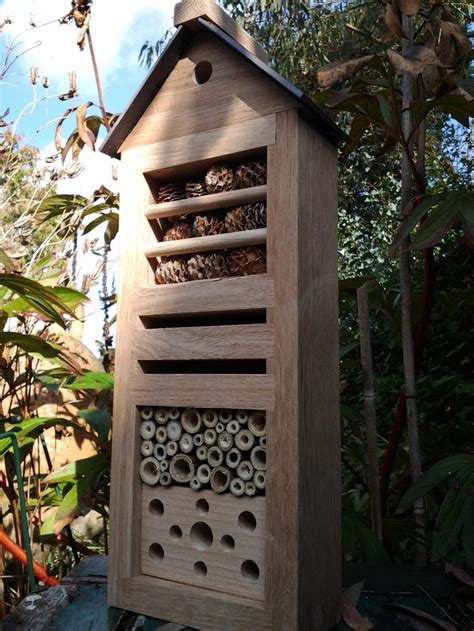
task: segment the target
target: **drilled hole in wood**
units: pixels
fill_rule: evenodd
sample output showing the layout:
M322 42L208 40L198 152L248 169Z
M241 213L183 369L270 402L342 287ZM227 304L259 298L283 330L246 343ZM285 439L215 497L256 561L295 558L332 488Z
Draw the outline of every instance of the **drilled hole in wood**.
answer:
M255 516L249 511L243 511L238 518L238 523L240 527L244 530L250 531L254 531L256 529L257 523Z
M198 499L196 503L196 507L197 511L201 514L205 514L209 512L209 503L204 499Z
M197 576L199 576L203 577L207 575L207 568L206 564L200 561L199 561L194 564L194 571Z
M192 544L195 548L201 551L206 550L212 545L213 539L213 533L211 528L206 523L202 522L196 522L192 527L190 532L190 536Z
M171 538L176 541L180 540L182 537L182 532L181 528L177 525L174 525L170 527L169 533Z
M196 84L201 85L207 82L210 78L212 74L213 70L212 64L207 61L200 61L196 66L193 73L193 78Z
M149 507L149 512L154 515L158 516L162 516L164 513L164 506L160 499L154 499L150 502Z
M233 550L235 547L235 541L232 536L228 535L224 535L221 539L221 544L224 550L229 551Z
M149 555L151 559L155 562L159 562L163 560L164 556L164 552L163 548L160 544L156 543L155 543L150 546L149 551Z
M242 576L248 580L253 581L258 581L260 572L259 568L255 562L251 560L247 560L242 563L241 572Z

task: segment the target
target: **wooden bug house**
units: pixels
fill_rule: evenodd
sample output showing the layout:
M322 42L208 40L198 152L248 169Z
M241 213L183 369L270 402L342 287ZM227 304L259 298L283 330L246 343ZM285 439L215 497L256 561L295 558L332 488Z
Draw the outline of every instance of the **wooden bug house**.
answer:
M328 629L339 620L341 547L340 534L336 199L336 146L343 134L308 98L269 67L266 52L211 0L183 0L174 8L177 31L105 141L102 150L121 159L120 247L109 576L109 604L204 630L224 631Z

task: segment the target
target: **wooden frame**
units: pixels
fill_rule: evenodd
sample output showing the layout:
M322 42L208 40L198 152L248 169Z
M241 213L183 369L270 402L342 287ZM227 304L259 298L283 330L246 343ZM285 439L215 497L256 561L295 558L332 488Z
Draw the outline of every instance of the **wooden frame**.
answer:
M283 111L279 101L272 114L270 102L253 119L195 133L192 140L181 137L143 144L143 133L137 146L127 139L122 155L119 294L112 476L109 604L208 631L240 631L255 628L278 631L328 629L339 620L341 563L339 461L336 198L336 148L303 119L297 102ZM138 406L209 407L266 410L268 431L267 488L265 498L257 498L266 513L256 553L264 570L254 599L249 589L211 583L200 587L194 576L187 584L185 568L173 577L151 576L148 561L141 561L153 536L153 522L147 514L147 500L139 476ZM155 286L148 257L235 245L236 238L244 243L267 243L268 274ZM185 172L188 164L195 170L215 160L256 152L267 154L268 186L158 205L150 189L150 177L161 179ZM151 223L157 219L213 208L267 198L268 228L255 231L158 244ZM195 360L263 360L266 367L261 374L144 374L139 361ZM195 314L221 314L265 310L265 323L193 327L187 323L167 328L169 319L191 317ZM146 318L165 319L158 328L146 328ZM181 521L190 528L190 518L185 509ZM238 502L240 498L228 497L227 502Z

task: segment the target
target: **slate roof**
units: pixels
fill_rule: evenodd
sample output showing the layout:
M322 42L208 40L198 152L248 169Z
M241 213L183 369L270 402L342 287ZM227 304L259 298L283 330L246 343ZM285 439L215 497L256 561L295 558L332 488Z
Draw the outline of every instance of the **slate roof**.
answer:
M193 23L194 29L184 26L180 26L125 109L105 139L100 149L104 153L114 157L118 157L118 150L128 135L137 123L175 66L188 44L196 33L196 29L212 33L241 57L259 70L270 80L301 104L301 112L304 118L322 134L336 145L349 138L336 124L299 89L284 78L222 30L209 21L199 18Z

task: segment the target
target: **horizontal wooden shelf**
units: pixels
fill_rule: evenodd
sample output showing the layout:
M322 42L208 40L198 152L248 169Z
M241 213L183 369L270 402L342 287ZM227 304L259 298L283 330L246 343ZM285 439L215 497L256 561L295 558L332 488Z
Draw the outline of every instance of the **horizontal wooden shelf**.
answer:
M250 246L261 245L266 243L267 235L267 228L263 228L253 230L229 233L162 242L146 248L144 252L147 258L153 258L173 255L177 256L187 254L209 251Z
M151 205L146 208L145 213L146 217L150 220L209 211L221 209L251 203L265 201L267 197L267 186L263 185L254 187L210 194L199 197L185 199Z

